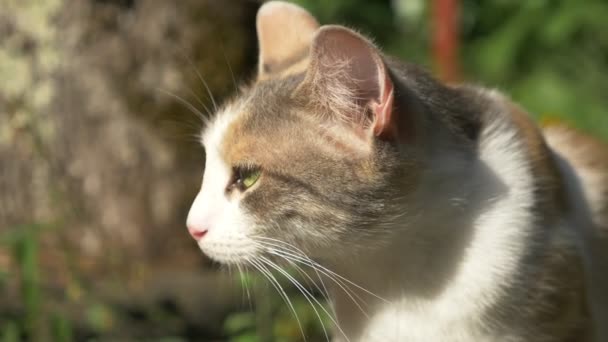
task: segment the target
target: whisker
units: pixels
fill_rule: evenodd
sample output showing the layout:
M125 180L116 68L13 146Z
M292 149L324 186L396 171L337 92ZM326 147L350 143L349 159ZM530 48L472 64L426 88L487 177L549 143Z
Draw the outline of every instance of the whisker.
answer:
M158 121L157 121L159 125L163 125L163 127L170 127L172 128L162 135L168 139L178 141L195 142L200 145L201 137L201 132L200 134L201 125L188 120L178 120L171 118L164 118Z
M299 252L299 256L295 255L293 257L298 257L302 259L312 267L314 265L318 267L322 270L331 274L339 278L361 290L387 303L391 302L355 283L348 279L318 263L311 259L302 251L298 248L286 242L276 239L265 237L259 236L255 236L256 239L265 239L270 241L274 241L288 246L294 249Z
M185 87L185 88L197 101L203 108L209 116L212 116L213 113L210 110L198 95L189 87Z
M327 332L326 328L322 320L318 311L313 303L310 299L309 296L314 300L313 296L307 291L303 287L295 278L291 277L287 272L271 261L267 258L261 257L262 261L282 274L303 294L305 298L311 306L317 317L321 325L327 340L329 342L329 336ZM317 301L318 305L322 307L322 305Z
M186 53L182 51L183 56L184 56L195 71L199 79L202 83L206 90L213 105L215 111L217 111L218 107L214 97L207 83L192 60Z
M279 293L292 312L296 320L303 338L306 342L306 336L302 325L298 315L292 303L287 294L276 278L272 274L264 265L256 260L253 259L249 261L257 269L268 279L273 286Z
M264 262L271 267L278 271L282 274L303 294L305 298L311 306L317 317L321 325L327 340L329 342L329 336L327 332L326 328L322 320L318 311L312 301L309 299L309 294L313 300L312 295L307 292L295 278L291 277L287 272L271 261L267 258L261 257L262 262ZM321 304L318 305L322 306Z
M220 44L220 50L221 50L225 61L230 72L233 84L234 87L236 92L238 92L238 87L233 70L227 57L223 46L224 45Z
M246 294L248 301L250 312L252 309L252 304L251 297L249 289L249 285L240 264L237 264L237 268L240 280L241 286L243 290ZM244 299L244 293L242 293L243 301Z
M284 253L288 253L291 257L296 258L300 262L312 268L317 267L319 271L320 271L331 279L330 275L338 278L343 280L363 291L377 298L389 303L389 301L364 288L344 277L330 270L311 259L302 252L299 254L292 252L281 251ZM270 244L275 248L280 246L274 244ZM359 296L355 294L360 300L362 299ZM339 282L341 283L348 287L345 283ZM276 240L274 239L268 238L271 240Z
M294 267L299 274L307 278L314 286L319 292L327 303L331 304L331 301L329 297L329 293L320 275L314 267L313 269L317 275L317 276L323 287L322 290L313 279L298 264L291 260L283 257L282 259L286 260L292 267ZM331 310L334 317L337 317L334 307L330 305ZM307 284L310 286L307 280Z
M308 266L312 268L323 285L325 291L318 290L322 293L328 294L329 292L319 272L320 271L327 277L338 285L353 301L361 310L366 315L366 313L359 304L352 296L353 295L357 297L363 304L368 305L365 301L349 287L340 280L328 273L318 269L315 265L316 263L306 256L301 258L297 254L293 253L281 246L280 246L266 242L261 243L257 242L258 244L267 249L269 253L281 257L294 265L296 261ZM314 281L304 272L304 273L314 284ZM273 247L264 246L264 244L272 246ZM275 254L279 252L284 254ZM318 288L318 285L314 285Z
M286 271L279 267L268 259L264 257L260 257L261 261L264 262L278 271L282 274L296 286L304 295L308 299L309 298L316 302L323 311L327 314L330 319L348 342L350 342L347 336L338 323L316 298L294 278L290 275ZM325 332L325 328L317 311L312 303L311 304L321 323Z
M291 267L294 267L298 274L302 276L308 288L314 287L321 295L326 301L330 301L328 292L326 289L322 289L313 278L309 275L307 273L300 265L291 260L286 258L281 258L288 262ZM319 278L319 281L322 282L322 278ZM315 272L317 271L313 269Z
M321 276L320 277L319 271L321 272L337 285L353 302L366 318L369 318L369 315L362 305L368 306L366 301L364 300L347 285L332 275L318 268L312 260L306 256L304 261L296 255L292 254L285 250L285 247L280 246L277 250L276 244L265 242L256 241L256 243L265 248L271 254L280 257L296 266L295 261L310 267L316 272L317 276L322 283L325 289L325 293L328 294L327 288L326 288ZM304 273L314 284L314 281L304 272ZM335 316L336 316L333 305L332 310ZM274 246L274 247L265 246L264 244ZM318 285L314 285L318 288ZM319 288L319 291L323 292ZM360 300L362 304L359 303ZM328 300L328 302L332 302Z
M353 302L364 315L368 318L370 317L358 301L352 296L354 295L360 301L365 305L367 305L367 303L351 289L345 284L338 279L326 273L321 270L318 270L321 272L340 287ZM303 262L299 260L293 259L289 256L283 255L277 252L269 252L274 255L280 256L287 260L291 260L295 262L299 262L312 268L315 270L317 270L316 266L307 263L303 263Z
M209 123L209 119L199 110L189 102L181 97L169 91L165 90L161 88L156 88L157 90L162 92L176 99L190 110L199 117L201 121L204 125L208 125Z

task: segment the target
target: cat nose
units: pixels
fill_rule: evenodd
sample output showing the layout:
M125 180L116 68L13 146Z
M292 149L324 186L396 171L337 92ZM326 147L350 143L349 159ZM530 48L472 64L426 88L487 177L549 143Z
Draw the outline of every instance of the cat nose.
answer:
M188 230L191 236L197 241L204 237L206 234L208 230L206 229L199 228L192 225L188 225Z

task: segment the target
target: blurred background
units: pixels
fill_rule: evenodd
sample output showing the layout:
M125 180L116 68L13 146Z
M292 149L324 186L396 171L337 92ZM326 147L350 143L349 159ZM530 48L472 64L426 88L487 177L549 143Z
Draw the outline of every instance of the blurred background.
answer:
M235 85L253 79L256 63L255 14L262 2L241 0L0 0L0 341L303 341L299 326L274 289L256 275L240 275L208 262L187 234L184 222L191 202L200 187L205 153L196 140L202 123L192 111L214 107L199 75L204 79L218 102L235 93ZM608 2L601 0L534 0L528 1L432 0L300 0L294 1L313 12L320 22L345 24L371 36L387 53L424 65L446 81L469 81L500 89L525 106L540 122L564 122L608 140ZM285 283L310 342L325 339L317 317L307 302Z

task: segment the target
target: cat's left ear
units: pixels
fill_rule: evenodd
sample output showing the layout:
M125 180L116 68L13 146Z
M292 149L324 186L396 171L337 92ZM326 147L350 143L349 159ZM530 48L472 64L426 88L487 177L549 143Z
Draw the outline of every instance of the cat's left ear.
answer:
M315 33L320 26L312 15L302 8L293 4L279 1L270 1L261 6L257 14L256 22L259 50L259 66L258 79L262 80L275 77L279 77L305 71L308 64L309 51Z
M378 49L369 41L359 34L341 26L328 25L321 28L315 36L311 50L310 64L304 84L306 88L313 91L312 97L319 101L336 115L359 126L359 128L371 133L375 136L384 139L396 139L398 133L396 118L393 114L394 86L388 70Z

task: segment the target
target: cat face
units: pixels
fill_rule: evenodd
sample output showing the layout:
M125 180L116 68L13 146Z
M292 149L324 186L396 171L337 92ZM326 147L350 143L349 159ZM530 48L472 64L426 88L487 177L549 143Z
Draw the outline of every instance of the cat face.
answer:
M415 164L415 158L403 158L404 151L396 148L394 143L402 133L401 124L392 113L393 99L393 85L380 55L376 48L364 38L345 28L333 26L319 28L314 18L298 7L282 3L269 2L258 13L257 25L260 49L260 67L257 81L219 111L201 136L206 153L205 172L201 189L192 206L187 221L188 228L204 253L217 261L225 263L244 263L264 253L270 248L296 249L309 255L329 258L347 255L358 249L375 245L388 237L390 224L396 219L402 194L398 190L415 184L416 168L403 163Z

